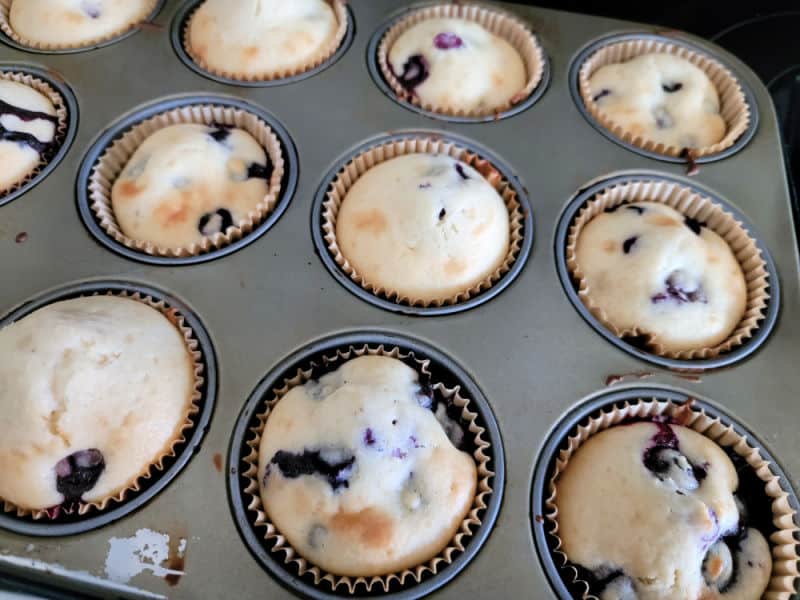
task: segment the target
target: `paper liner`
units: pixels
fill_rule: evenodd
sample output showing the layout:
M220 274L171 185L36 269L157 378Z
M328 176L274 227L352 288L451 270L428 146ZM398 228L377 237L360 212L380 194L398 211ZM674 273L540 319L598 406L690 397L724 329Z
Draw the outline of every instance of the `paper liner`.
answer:
M737 219L712 200L680 184L654 179L613 185L599 193L582 207L573 220L568 233L565 256L568 269L578 284L578 294L584 304L597 319L618 337L646 336L648 349L658 355L681 360L706 359L715 357L741 345L753 335L759 324L764 318L769 296L769 275L767 267L755 240ZM715 346L679 351L668 351L659 343L657 338L641 328L620 329L610 322L605 312L593 302L589 285L577 263L576 248L578 238L583 228L591 219L600 214L606 209L626 203L639 201L659 202L703 223L726 241L742 269L747 289L747 301L742 319L728 338Z
M108 146L92 168L89 179L89 204L98 223L111 238L132 249L143 253L174 258L192 256L219 249L251 233L272 212L279 198L285 166L281 146L277 137L270 127L257 116L242 109L206 104L185 106L161 113L137 124ZM148 241L136 240L124 234L117 223L112 209L111 196L113 184L139 146L156 131L170 125L189 123L210 125L219 124L241 128L250 134L265 150L273 169L266 196L241 222L223 232L218 232L186 247L168 248L158 246Z
M202 356L196 336L179 311L171 306L164 300L160 300L136 291L131 292L125 291L116 292L108 291L105 295L127 298L144 303L157 310L169 320L181 333L192 361L194 377L190 401L184 423L179 428L176 439L152 462L144 467L140 473L136 475L130 484L115 495L102 500L89 502L79 501L76 507L67 507L63 505L37 510L22 508L4 499L0 499L4 512L13 512L18 517L29 517L35 520L56 520L61 513L85 516L91 512L104 510L111 504L116 504L125 502L129 494L139 492L146 481L156 476L165 469L164 461L177 456L179 447L187 441L186 433L195 426L195 419L200 410L199 402L202 398L202 386L204 382ZM91 295L102 295L102 291Z
M519 255L524 233L523 229L524 215L515 189L491 163L472 152L454 143L431 136L418 138L389 141L366 150L352 158L340 171L332 182L322 205L323 231L328 250L337 264L350 278L372 294L386 298L399 304L424 307L449 305L463 302L489 288L499 280L509 271ZM509 214L510 231L508 252L502 264L486 278L469 288L451 296L431 301L406 296L397 291L374 285L360 275L341 252L336 237L336 222L340 207L348 191L359 177L376 165L396 157L414 153L443 154L466 163L478 171L495 189L503 199Z
M644 150L674 157L682 156L684 148L656 142L629 132L604 113L598 104L593 101L589 80L592 74L605 65L624 62L644 54L659 53L671 54L688 61L702 70L709 78L717 90L720 101L720 114L726 124L726 132L723 138L714 145L692 149L692 159L718 153L732 146L747 130L751 120L751 109L746 100L744 92L737 79L725 66L710 56L694 50L677 40L670 42L643 38L614 43L602 47L589 57L580 67L578 78L579 91L585 106L596 122L622 140Z
M0 198L21 188L35 178L50 161L63 143L69 126L66 99L47 82L39 78L22 71L0 71L0 79L12 81L29 86L48 98L55 109L58 122L55 129L53 150L50 156L41 157L40 164L22 180L5 189L0 188ZM0 0L0 12L2 12L1 5L4 0Z
M598 600L590 592L588 583L578 578L578 570L568 564L568 558L561 549L561 540L558 535L557 480L578 448L592 435L626 421L659 417L669 417L677 423L704 435L722 447L729 448L745 460L764 484L765 493L772 501L773 524L777 531L769 537L773 563L770 581L763 597L767 600L788 600L794 596L794 584L799 575L796 533L800 531L795 522L795 512L789 501L790 494L781 487L780 477L770 471L770 463L761 456L759 449L744 436L737 433L731 425L726 425L720 418L709 415L701 408L694 408L692 399L684 404L652 398L620 402L605 408L597 415L583 420L571 433L555 458L552 474L548 481L549 496L545 499L545 518L553 525L549 534L556 542L552 551L560 563L559 568L570 572L570 581L584 587L583 599Z
M271 81L295 76L304 73L321 65L330 59L340 47L347 33L349 25L349 16L346 6L346 0L326 0L331 6L334 12L338 26L334 35L328 42L321 46L313 56L306 62L293 67L275 71L268 71L258 75L238 73L234 71L218 70L209 65L193 51L189 35L192 19L203 2L198 2L196 7L184 22L182 33L182 42L184 49L189 56L199 67L215 76L236 80L249 82L260 81Z
M522 21L508 13L492 8L475 4L461 4L455 2L450 4L441 4L419 9L400 19L385 33L377 49L378 64L385 80L398 97L428 111L449 116L474 118L496 115L506 111L529 97L541 82L543 76L545 63L544 52L536 37ZM407 30L425 20L433 18L458 18L476 23L493 34L506 40L521 56L525 65L527 76L526 85L504 105L483 109L466 110L434 105L427 103L423 104L417 96L405 89L390 68L388 55L395 41Z
M23 46L42 51L75 49L84 48L89 49L95 46L112 40L139 26L156 8L159 0L149 0L145 8L137 18L114 32L87 42L68 44L45 43L26 39L19 35L11 26L9 19L10 9L14 0L0 0L0 30L13 41Z
M373 346L365 345L359 347L351 346L334 351L322 357L321 362L314 362L306 369L299 368L294 376L284 379L282 386L272 390L272 397L266 401L265 409L254 417L256 424L249 428L252 437L246 442L250 450L248 456L241 458L244 463L240 474L249 481L243 492L250 498L247 509L256 513L255 527L264 529L264 539L274 544L270 551L275 554L282 554L284 563L297 569L299 577L310 573L316 586L325 582L335 591L341 587L351 594L355 594L359 587L364 587L368 593L375 588L387 593L393 581L404 586L409 579L419 584L427 572L434 575L442 568L450 564L465 548L465 542L482 523L482 517L479 513L487 508L488 498L494 491L489 481L495 474L487 465L491 459L487 452L491 445L484 437L485 428L477 423L478 413L470 410L470 400L460 395L460 385L448 389L443 383L432 383L431 388L450 403L462 409L461 421L468 424L467 430L473 434L474 450L478 479L474 500L458 531L443 550L425 563L394 573L381 576L359 577L342 576L329 573L307 561L294 549L267 516L262 504L258 474L259 447L262 433L271 410L289 390L312 379L315 367L325 366L365 355L379 355L404 360L413 360L418 366L416 370L426 376L430 376L430 360L417 358L413 352L403 352L398 347Z

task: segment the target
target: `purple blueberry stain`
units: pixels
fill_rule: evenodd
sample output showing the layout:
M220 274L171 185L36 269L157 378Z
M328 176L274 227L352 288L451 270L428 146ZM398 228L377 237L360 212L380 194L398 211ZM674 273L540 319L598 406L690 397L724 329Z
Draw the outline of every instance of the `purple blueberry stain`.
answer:
M409 441L411 445L414 449L418 449L426 447L424 445L419 443L418 439L414 435L410 435L412 436L409 436Z
M419 54L416 54L409 57L407 61L404 63L402 73L398 76L398 80L405 89L409 91L413 91L418 86L424 82L429 77L429 65L425 57Z
M267 464L265 468L264 473L262 479L262 487L266 487L269 477L271 474L271 464Z
M623 251L625 254L629 254L631 250L638 240L638 236L633 236L626 239L623 243Z
M602 99L612 94L611 89L603 88L596 94L592 97L593 102L597 102Z
M707 303L708 301L700 286L689 281L685 273L679 269L671 273L665 282L665 291L657 293L650 298L654 304L658 304L669 301L673 301L679 304L688 303Z
M664 106L660 106L653 109L652 114L658 129L667 129L672 127L674 123L672 118L670 114Z
M434 38L434 45L437 49L446 50L454 49L463 47L464 43L461 37L454 33L450 32L443 32L438 34Z
M198 229L201 234L205 236L212 235L216 233L224 233L228 228L233 226L233 218L230 212L226 209L220 208L215 211L207 213L201 216L198 222Z
M645 452L643 456L643 464L649 470L662 482L672 481L678 490L685 492L690 492L698 488L705 477L705 469L701 477L697 477L697 467L680 451L678 438L668 423L655 423L659 430L651 439L651 445ZM715 519L717 515L710 515Z
M404 451L400 448L394 448L392 452L392 456L393 458L404 459L407 457L407 452Z
M367 428L364 432L363 439L364 444L368 446L372 446L376 443L376 439L373 431L371 428Z
M416 393L416 398L418 403L421 407L429 410L433 410L434 400L434 393L432 388L428 382L421 383ZM393 420L393 426L395 423Z
M324 478L335 492L342 487L349 488L349 479L353 472L356 458L352 453L343 450L335 451L305 450L301 453L297 453L281 450L277 451L270 462L279 468L284 477L292 479L305 475L318 475Z
M425 182L418 185L419 189L430 189L432 186L433 185L429 182Z
M99 3L95 0L83 0L81 3L81 8L86 15L93 19L99 19L102 13Z
M456 163L455 165L455 169L461 179L466 181L470 179L470 176L466 173L462 164L460 163Z
M97 449L84 449L67 456L56 463L55 467L56 481L56 489L64 496L66 501L72 501L79 500L84 493L92 489L101 475L105 468L104 455Z

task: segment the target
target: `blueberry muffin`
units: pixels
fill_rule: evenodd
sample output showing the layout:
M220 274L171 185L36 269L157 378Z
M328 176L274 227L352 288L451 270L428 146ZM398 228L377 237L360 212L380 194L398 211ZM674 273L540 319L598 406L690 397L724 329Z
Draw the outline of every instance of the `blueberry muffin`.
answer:
M302 557L333 574L347 576L385 575L421 564L439 554L454 536L473 503L478 473L472 456L454 447L463 435L458 425L447 417L441 402L434 413L431 389L420 385L417 372L398 360L381 356L365 356L346 361L337 370L290 390L273 408L261 437L258 472L264 509L279 531Z
M93 296L53 303L0 330L0 475L0 498L22 509L37 511L81 501L100 503L129 487L155 463L168 453L186 421L192 398L194 381L193 362L180 332L163 314L140 301L112 296Z
M388 52L388 66L401 85L423 105L456 112L488 112L505 108L513 103L515 97L523 91L527 82L527 72L522 56L507 41L474 22L458 18L432 18L423 20L402 33L394 42Z
M625 62L606 65L594 72L589 79L592 100L603 114L627 132L653 142L679 148L701 148L710 146L722 140L726 133L726 124L720 113L720 101L716 87L702 70L687 60L670 54L653 53L639 56Z
M483 176L467 164L448 156L418 153L400 156L378 164L364 173L347 192L341 204L336 221L336 237L341 253L364 281L375 288L398 293L400 297L428 303L453 297L488 279L504 262L509 250L510 222L508 211L501 196Z
M25 42L47 47L72 47L88 45L106 39L123 32L145 19L155 6L155 0L12 0L9 13L9 25L19 38Z
M205 0L190 20L186 42L189 53L203 66L209 70L236 78L255 79L268 79L309 68L335 42L339 25L330 3L325 0L238 0L234 3L227 0Z
M621 332L637 330L668 351L675 352L714 346L728 338L742 319L746 307L747 287L741 268L727 243L702 223L681 214L664 204L652 202L625 203L594 217L578 234L576 249L576 264L588 287L587 300L605 313L605 320Z
M717 599L758 600L766 588L772 571L771 550L763 534L748 525L748 511L736 493L740 483L737 471L728 455L710 439L686 427L658 422L639 422L619 425L592 435L578 448L556 480L558 536L568 560L581 568L593 594L604 600L646 599L651 600L710 600Z
M0 193L22 182L29 176L54 152L56 145L55 139L58 123L55 108L50 100L38 91L27 85L6 79L0 79L0 166Z
M265 151L251 135L244 130L220 125L212 126L185 123L169 126L159 130L146 139L131 157L113 186L111 193L112 210L120 230L131 239L170 249L185 248L217 233L223 233L236 226L267 197L273 167Z

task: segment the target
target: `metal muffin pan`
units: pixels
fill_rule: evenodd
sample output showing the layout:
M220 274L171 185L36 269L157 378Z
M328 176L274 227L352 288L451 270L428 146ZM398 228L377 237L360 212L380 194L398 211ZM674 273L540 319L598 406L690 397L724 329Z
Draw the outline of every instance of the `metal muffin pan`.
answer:
M745 358L757 350L768 338L778 318L780 299L780 283L774 262L765 244L743 214L713 191L698 185L689 179L661 174L654 171L641 171L612 176L595 183L580 191L567 206L559 220L555 238L556 267L566 294L581 316L601 335L613 344L640 359L668 369L683 370L706 370L729 366ZM679 184L709 198L733 215L755 240L769 275L769 298L764 315L753 335L741 345L724 354L708 359L681 360L658 355L639 348L628 341L615 335L589 310L578 295L573 277L566 263L566 247L570 229L575 218L583 206L602 191L615 185L644 180L657 180Z
M551 60L551 83L536 105L512 117L489 123L454 123L411 112L385 96L369 75L367 65L370 36L399 8L396 0L349 0L356 27L352 45L338 61L313 77L288 85L264 88L232 87L204 78L181 63L173 49L167 29L183 3L169 0L155 21L163 30L148 28L114 45L90 52L34 58L70 83L79 103L81 117L75 142L55 170L21 198L0 208L0 313L53 288L78 281L109 279L142 282L185 300L206 327L217 352L219 392L211 424L200 449L175 480L139 510L103 528L49 542L0 529L0 572L10 577L71 587L72 594L119 597L222 598L290 598L294 595L260 566L238 534L227 494L227 455L237 420L250 394L272 367L310 342L344 332L370 330L407 336L433 347L460 365L488 399L502 436L506 463L503 503L498 518L480 551L459 574L434 594L438 598L509 596L548 599L555 595L536 552L530 524L532 475L546 436L570 408L604 388L609 376L635 372L649 386L668 385L714 401L761 440L796 489L800 481L797 345L800 338L800 277L797 247L776 121L767 90L741 61L720 49L709 47L752 90L760 125L744 149L722 160L704 164L691 180L718 195L741 212L769 247L781 284L780 311L771 335L757 352L727 368L704 373L690 381L625 352L595 332L572 306L557 275L554 243L558 220L570 200L590 181L633 169L680 176L686 167L640 156L596 133L571 100L568 66L582 46L612 32L645 28L631 23L510 4L499 4L531 25ZM314 197L325 174L346 151L378 135L432 128L468 138L491 150L525 183L537 226L532 252L513 284L482 305L460 313L422 318L379 309L335 283L315 251L310 224ZM75 182L87 150L104 129L132 107L185 93L235 96L268 110L286 129L298 150L298 188L284 214L267 233L239 251L202 264L157 266L126 258L95 241L80 220L75 202ZM108 582L104 567L112 538L130 538L143 528L186 540L184 577L167 581L148 570L133 577L122 590ZM28 64L32 54L2 47L3 61ZM20 231L28 234L25 243L14 242Z
M729 147L716 153L696 158L693 162L700 164L721 160L741 150L752 138L758 126L759 116L754 95L749 85L741 79L736 69L732 69L719 52L709 47L693 43L687 39L642 31L616 34L602 37L591 42L581 49L570 65L569 78L571 94L578 109L596 130L612 141L632 151L657 160L675 163L686 163L686 158L679 156L671 156L641 148L618 137L595 120L586 107L580 93L579 72L584 62L601 47L611 44L630 40L643 39L680 45L696 52L704 54L718 61L736 76L740 84L751 115L748 127L736 141Z
M170 28L170 38L175 52L183 63L197 73L207 78L220 83L237 86L248 87L267 87L284 85L301 81L315 75L331 66L345 54L352 43L355 33L355 24L353 12L349 7L346 8L350 20L345 36L336 52L326 61L314 68L290 77L272 80L256 81L239 80L214 74L204 69L193 60L186 50L183 38L184 31L188 20L204 0L186 0L172 20Z
M236 423L228 456L227 474L229 495L236 525L244 541L256 559L277 579L289 589L311 598L319 599L349 597L347 593L340 590L333 592L327 583L315 587L312 578L298 576L297 570L283 562L280 556L270 552L270 544L264 539L263 530L254 527L255 512L248 510L241 469L245 455L250 452L246 444L251 437L250 428L256 424L258 414L262 413L273 389L281 387L285 379L294 375L300 367L306 368L313 361L342 349L367 345L373 348L383 345L387 350L396 347L405 352L413 352L418 359L431 359L432 380L444 382L448 387L460 386L462 395L470 400L470 407L479 414L479 422L486 430L485 438L492 446L486 451L491 457L489 468L495 473L491 480L492 492L485 510L481 512L481 525L465 541L465 551L457 554L452 563L440 569L436 575L424 576L419 584L410 579L403 586L393 582L390 593L375 590L365 595L407 600L424 597L453 579L474 558L489 535L499 512L502 501L505 472L502 442L498 427L488 402L479 388L462 367L432 346L405 336L381 331L356 331L328 337L311 343L280 362L259 383L248 399ZM360 585L358 589L364 594L364 586Z
M776 459L765 450L763 444L755 435L719 406L678 389L666 387L629 386L624 389L602 392L576 407L563 417L546 441L535 468L531 496L531 524L538 554L552 586L561 600L570 600L574 597L570 592L571 582L566 578L562 565L557 563L553 553L553 537L550 533L551 523L547 520L541 521L534 516L547 514L545 501L549 494L549 484L555 460L568 437L573 434L580 423L597 413L606 412L613 406L642 399L653 399L685 404L691 397L693 409L703 410L709 416L718 418L726 425L730 425L736 433L748 439L749 443L760 448L760 456L770 464L770 471L778 477L778 483L783 490L789 493L787 500L795 512L800 511L800 503L791 486L790 481Z
M228 255L251 243L270 229L282 215L291 201L297 184L297 171L299 167L297 152L289 134L275 116L257 105L232 96L204 94L194 94L165 98L135 109L121 117L105 129L89 149L80 168L76 184L78 210L85 226L96 239L111 250L131 259L157 265L185 265L206 262ZM89 181L94 167L110 145L139 123L159 114L186 106L203 104L236 108L253 114L269 125L279 141L286 166L278 200L274 208L263 221L248 234L229 244L200 254L183 257L170 257L148 254L129 247L111 237L103 228L92 209L89 194Z
M68 152L75 137L78 125L78 105L73 92L67 83L52 76L46 69L24 62L4 62L0 63L0 72L14 72L28 74L44 81L60 94L64 101L67 112L67 129L61 144L56 152L44 167L28 182L11 192L0 197L0 207L23 195L39 183L53 171Z
M324 176L315 196L312 207L311 232L317 253L333 277L349 291L363 300L385 310L419 316L447 315L473 308L490 300L508 287L523 269L533 245L534 235L534 223L533 212L524 186L517 176L503 160L488 149L467 138L439 130L409 130L402 132L380 135L362 143L342 156ZM323 205L327 198L327 192L341 169L355 157L373 147L395 141L418 137L428 137L454 143L489 161L503 176L515 191L523 214L522 239L519 253L508 272L489 288L464 301L449 305L421 307L393 301L369 291L351 278L335 261L324 238L323 223Z
M203 366L200 409L193 419L194 426L188 432L188 439L178 447L176 456L164 460L165 470L154 472L151 478L141 480L141 491L129 493L124 502L112 503L107 510L89 512L88 516L62 515L51 521L45 519L35 520L0 511L0 528L23 535L49 537L81 534L114 522L142 507L176 478L198 449L211 421L217 390L217 370L216 359L211 341L201 321L186 304L168 293L150 286L133 282L110 280L100 280L69 285L47 292L25 302L0 319L0 329L52 303L73 298L98 294L127 292L132 293L138 292L165 303L178 311L192 330L201 355L200 361Z
M56 49L47 50L32 48L19 43L0 30L0 42L18 50L28 53L53 55L60 54L73 54L85 52L89 52L93 50L103 48L121 41L135 34L141 29L138 25L119 35L111 38L102 42L78 48ZM158 0L152 11L145 18L141 23L151 23L155 21L167 0Z
M385 34L400 20L415 10L438 4L435 2L424 2L405 7L391 15L374 33L370 39L367 50L367 65L370 73L375 83L388 97L402 106L417 113L436 119L456 123L486 123L513 116L533 106L542 96L546 91L550 81L550 59L546 52L542 52L543 64L542 76L538 85L527 98L507 110L491 115L475 117L444 115L424 109L403 98L399 98L391 88L384 77L378 61L378 49Z

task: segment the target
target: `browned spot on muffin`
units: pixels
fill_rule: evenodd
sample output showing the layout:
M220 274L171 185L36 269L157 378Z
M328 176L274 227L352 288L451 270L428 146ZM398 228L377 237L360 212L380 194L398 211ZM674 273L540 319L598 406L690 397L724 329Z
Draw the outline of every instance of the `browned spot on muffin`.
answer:
M495 71L495 72L492 73L492 77L491 78L494 85L498 86L498 87L503 85L504 81L504 77L499 73Z
M64 13L64 17L65 21L69 24L82 24L86 19L84 14L80 12L73 11L69 11Z
M331 518L331 528L341 534L356 537L367 546L377 548L387 546L391 540L394 526L391 518L386 514L372 507L368 507L357 512L347 512L339 511Z
M208 51L208 47L205 45L200 45L194 46L193 44L192 49L194 54L203 60L206 60L207 55Z
M683 225L682 223L672 217L665 215L652 215L645 218L645 222L653 225L670 227Z
M250 45L252 46L246 46L242 51L242 56L244 60L249 60L257 58L259 54L259 47Z
M716 555L710 557L707 561L705 566L707 573L711 578L712 580L716 580L722 572L724 566L724 562L720 556Z
M136 185L135 181L131 180L125 180L116 185L116 191L118 192L118 196L123 198L137 196L143 189Z
M467 265L461 261L451 258L445 263L444 268L445 273L452 275L457 275L465 271L467 267Z
M376 208L368 211L360 213L355 217L355 225L357 229L371 232L377 234L381 233L386 230L388 226L388 222L384 214Z
M488 229L489 225L488 221L484 221L480 223L473 229L473 235L478 236L480 235Z
M170 227L179 224L185 223L189 218L190 207L192 204L191 199L191 195L181 194L180 198L174 198L161 202L155 210L154 215L157 221L165 227Z
M603 243L602 247L605 252L611 253L615 252L617 248L617 243L613 240L605 240Z

